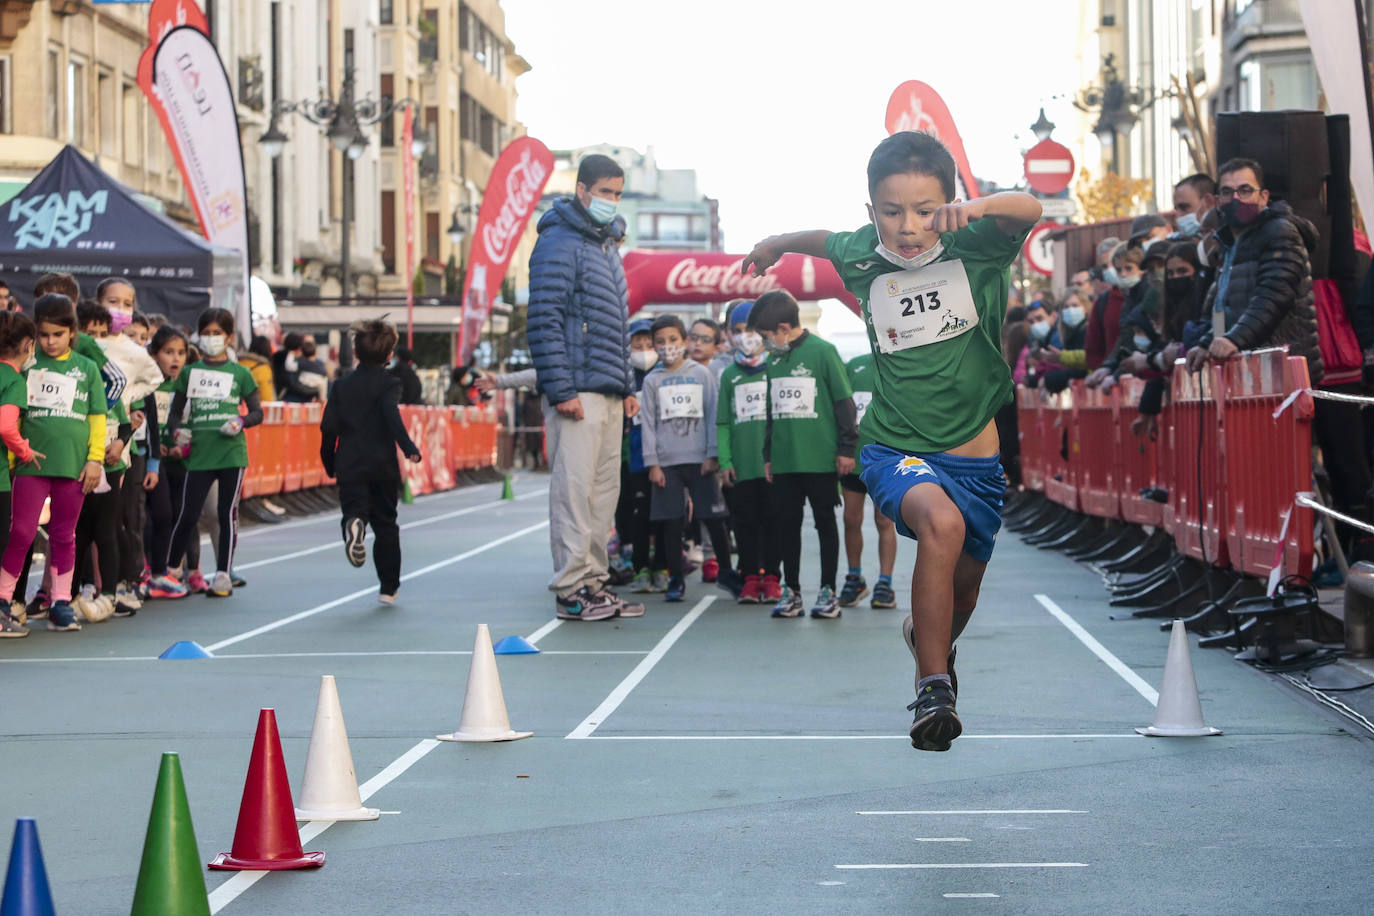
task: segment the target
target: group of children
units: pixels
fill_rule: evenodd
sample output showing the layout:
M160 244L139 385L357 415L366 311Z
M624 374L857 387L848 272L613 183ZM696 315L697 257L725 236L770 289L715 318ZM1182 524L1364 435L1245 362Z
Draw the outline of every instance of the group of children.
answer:
M136 311L134 285L119 277L103 281L93 300L82 300L78 283L67 273L42 275L34 290L33 316L16 311L0 313L0 436L10 459L0 464L0 637L26 637L29 620L44 619L51 631L80 631L82 622L135 614L148 598L176 599L194 591L225 598L245 582L232 574L239 494L248 455L243 430L263 420L253 375L230 358L235 319L229 311L212 307L200 314L194 344L175 326ZM216 548L216 572L208 583L199 572L199 526L208 496L217 489L211 536ZM39 526L45 525L48 544L42 582L30 602L24 601Z
M686 589L685 573L697 546L709 543L713 556L699 559L704 579L730 590L741 604L771 604L773 617L796 618L806 614L800 570L804 509L809 502L820 542L820 578L810 616L834 620L869 593L861 568L864 486L854 472L857 423L871 399L871 357L863 356L845 365L834 346L801 327L798 303L782 290L729 304L727 329L701 318L688 329L676 315L638 321L631 326L631 359L639 386L640 413L628 422L617 525L623 564L634 570L631 588L635 593L663 592L667 601L683 601ZM896 536L891 522L877 512L881 573L873 590L872 607L896 607L891 581ZM840 536L835 518L844 488L845 545L849 567L841 588L837 589ZM738 560L732 564L731 531Z

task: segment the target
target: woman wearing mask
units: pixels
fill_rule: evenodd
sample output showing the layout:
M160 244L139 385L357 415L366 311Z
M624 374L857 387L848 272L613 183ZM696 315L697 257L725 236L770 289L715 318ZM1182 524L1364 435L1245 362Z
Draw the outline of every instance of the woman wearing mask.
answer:
M1125 295L1122 310L1123 314L1114 347L1101 366L1087 378L1088 387L1102 386L1105 392L1114 386L1122 371L1121 366L1123 360L1138 352L1148 357L1164 346L1155 328L1160 314L1160 297L1153 285L1147 282L1143 271L1144 253L1140 246L1133 247L1124 242L1113 254L1113 264L1116 274L1116 285Z
M1088 319L1091 312L1091 300L1080 292L1072 291L1066 295L1057 324L1061 347L1047 349L1041 356L1054 366L1044 375L1044 386L1050 393L1057 393L1068 387L1070 381L1087 377L1085 346L1088 328Z

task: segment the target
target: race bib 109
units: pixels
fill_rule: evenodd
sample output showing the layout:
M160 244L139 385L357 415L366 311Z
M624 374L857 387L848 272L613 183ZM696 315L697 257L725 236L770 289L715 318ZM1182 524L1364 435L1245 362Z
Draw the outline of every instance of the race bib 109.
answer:
M957 337L975 328L979 320L963 262L957 259L936 263L922 268L881 275L870 286L869 315L880 352L889 353L932 344Z
M766 418L767 412L767 383L763 380L736 384L733 396L736 423Z
M698 419L703 418L703 386L699 384L678 384L659 387L658 393L660 420L691 418Z
M188 383L188 397L195 399L208 399L220 401L230 400L231 396L232 385L234 380L233 376L227 373L207 370L198 368L191 371Z
M46 409L70 413L74 411L74 406L77 389L77 382L75 378L48 370L34 368L27 375L27 403L30 408Z
M801 377L778 377L770 380L771 407L774 418L816 418L816 378L803 376Z

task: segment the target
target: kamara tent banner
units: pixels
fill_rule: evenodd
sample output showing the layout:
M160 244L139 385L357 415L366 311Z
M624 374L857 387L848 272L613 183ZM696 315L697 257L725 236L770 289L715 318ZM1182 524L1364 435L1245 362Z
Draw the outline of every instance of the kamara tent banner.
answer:
M485 191L472 241L462 296L463 308L457 364L466 365L480 338L482 326L490 313L493 302L499 291L509 263L553 169L553 156L544 144L531 137L521 137L507 146L494 166Z
M183 178L206 238L216 245L241 252L241 275L230 299L214 303L234 312L241 337L251 334L252 323L248 292L248 229L243 158L236 109L228 76L210 37L192 26L179 26L168 31L159 44L153 59L154 94L165 109L169 143L177 150Z
M141 204L128 189L105 174L72 146L66 146L25 188L0 207L0 274L27 305L31 305L30 292L40 274L57 271L73 273L86 296L93 296L99 281L111 276L127 279L135 288L141 311L166 314L175 323L194 326L196 316L213 301L220 301L239 280L239 252L214 246Z
M942 141L952 154L957 168L958 198L968 200L979 197L978 185L970 166L962 141L946 103L932 87L918 79L901 83L892 93L887 107L885 123L889 134L910 130L929 133Z

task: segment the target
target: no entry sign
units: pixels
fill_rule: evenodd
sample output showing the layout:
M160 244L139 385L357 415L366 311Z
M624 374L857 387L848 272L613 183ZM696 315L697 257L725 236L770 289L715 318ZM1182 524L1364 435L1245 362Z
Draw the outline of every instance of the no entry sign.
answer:
M1023 247L1023 253L1029 266L1038 273L1048 276L1053 274L1054 266L1053 245L1049 237L1051 233L1064 228L1061 224L1053 222L1042 222L1031 231Z
M1025 176L1031 188L1043 194L1050 195L1059 193L1068 187L1073 177L1075 165L1072 153L1068 148L1050 139L1046 139L1040 142L1025 154L1024 161Z

